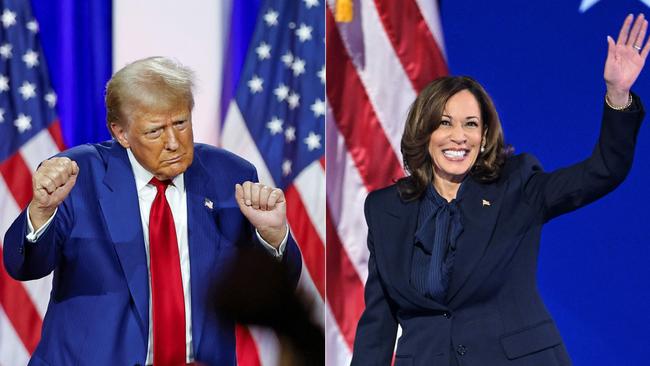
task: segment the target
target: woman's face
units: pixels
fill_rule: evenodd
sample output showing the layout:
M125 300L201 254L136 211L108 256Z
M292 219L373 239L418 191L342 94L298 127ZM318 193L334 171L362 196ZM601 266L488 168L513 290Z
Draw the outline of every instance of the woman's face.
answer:
M478 102L472 93L466 89L455 94L450 98L445 106L439 127L431 135L429 145L429 153L432 158L435 178L455 182L460 182L470 170L476 161L480 150L483 133L483 122L481 118L481 112Z

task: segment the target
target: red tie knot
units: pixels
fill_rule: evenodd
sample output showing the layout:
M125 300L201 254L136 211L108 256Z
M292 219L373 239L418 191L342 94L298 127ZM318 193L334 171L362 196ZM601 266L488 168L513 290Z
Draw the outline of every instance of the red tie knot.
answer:
M165 192L166 188L171 184L172 184L172 181L168 179L169 180L164 180L162 181L155 177L154 177L150 180L149 184L151 184L156 188L158 192Z

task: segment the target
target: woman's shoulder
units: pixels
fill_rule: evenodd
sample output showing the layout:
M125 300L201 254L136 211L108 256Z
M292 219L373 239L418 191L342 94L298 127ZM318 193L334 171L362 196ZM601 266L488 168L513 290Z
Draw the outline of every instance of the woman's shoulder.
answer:
M527 176L536 172L544 171L540 161L534 155L527 153L522 153L520 154L512 155L507 158L501 171L499 180L504 181L524 176Z
M371 205L380 204L384 204L388 202L394 201L396 202L401 200L397 186L395 183L383 188L372 191L367 195L366 200L366 206Z
M396 210L400 210L406 206L413 204L413 202L417 202L417 200L412 200L408 201L403 199L400 194L397 184L391 184L389 186L370 192L365 199L364 210L367 214L374 211L384 211L393 212Z

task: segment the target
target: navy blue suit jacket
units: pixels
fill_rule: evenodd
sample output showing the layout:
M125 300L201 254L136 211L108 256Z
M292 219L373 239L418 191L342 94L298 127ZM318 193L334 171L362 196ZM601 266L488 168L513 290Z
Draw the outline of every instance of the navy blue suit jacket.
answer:
M403 202L395 185L372 193L366 199L365 211L368 227L369 273L365 289L366 308L359 322L354 345L353 365L390 365L393 354L397 325L401 325L402 331L395 354L396 366L413 365L444 366L457 364L467 366L569 366L571 362L557 328L539 295L536 282L537 258L542 227L550 219L588 204L609 192L622 182L631 167L637 133L643 116L643 107L635 96L636 110L620 112L605 108L599 140L591 156L578 164L549 173L544 172L534 156L524 154L508 158L497 182L483 185L469 176L459 201L464 229L458 240L454 269L445 303L439 303L422 295L410 282L411 265L419 201Z
M25 238L27 227L25 210L15 221L6 234L4 244L4 259L7 270L12 277L19 280L29 280L43 277L54 271L52 292L44 320L41 339L29 365L144 365L146 357L149 323L149 288L147 263L135 181L126 150L114 141L79 146L59 154L76 161L79 166L78 179L70 194L59 207L54 219L41 238L35 243L26 242ZM209 365L235 365L234 324L218 319L207 310L208 290L234 253L234 248L255 243L253 228L241 213L234 197L234 184L248 180L257 181L256 170L251 164L229 152L202 144L195 144L194 159L184 176L188 210L188 240L190 260L193 351L195 359ZM290 235L283 260L289 268L292 278L297 282L301 268L300 252ZM206 198L214 203L212 209L206 205Z

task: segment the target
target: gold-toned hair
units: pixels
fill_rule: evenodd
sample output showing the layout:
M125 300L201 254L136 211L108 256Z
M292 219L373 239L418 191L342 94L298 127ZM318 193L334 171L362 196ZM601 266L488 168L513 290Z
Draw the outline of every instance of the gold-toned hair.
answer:
M439 127L445 106L451 97L461 91L466 90L472 93L477 100L480 107L483 131L486 132L484 152L479 153L476 161L470 171L471 176L482 182L489 182L497 179L501 168L508 154L506 150L502 128L499 118L491 98L480 84L471 78L464 76L447 76L435 80L423 89L410 108L401 142L401 150L407 177L398 180L397 184L400 195L404 200L418 199L433 180L433 164L428 147L431 134Z
M107 112L106 120L108 129L112 134L110 127L112 123L122 124L128 122L134 113L142 111L164 111L186 105L192 111L194 104L193 94L194 80L194 72L178 62L165 57L150 57L132 62L115 73L106 85L105 101Z

